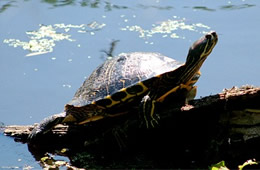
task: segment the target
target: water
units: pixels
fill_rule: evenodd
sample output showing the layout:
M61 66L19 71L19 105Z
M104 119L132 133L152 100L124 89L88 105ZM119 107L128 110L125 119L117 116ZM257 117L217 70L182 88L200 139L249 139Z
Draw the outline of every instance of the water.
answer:
M260 29L259 0L234 0L228 1L224 0L216 1L205 0L191 1L150 0L132 1L128 0L122 1L32 1L1 0L0 5L0 80L0 108L1 120L5 125L18 124L33 124L52 114L61 112L64 106L72 97L76 90L84 80L97 66L103 62L106 55L103 51L109 49L110 43L114 40L120 40L115 47L114 53L141 51L158 52L184 62L186 57L189 46L206 32L216 30L219 35L219 42L201 69L202 75L198 83L198 92L197 97L218 93L224 88L229 88L246 84L260 85L260 60L259 53ZM11 139L1 135L0 144L0 168L13 167L38 166L28 151L26 145L16 143ZM46 28L44 37L39 37L41 32ZM41 42L41 47L34 42Z

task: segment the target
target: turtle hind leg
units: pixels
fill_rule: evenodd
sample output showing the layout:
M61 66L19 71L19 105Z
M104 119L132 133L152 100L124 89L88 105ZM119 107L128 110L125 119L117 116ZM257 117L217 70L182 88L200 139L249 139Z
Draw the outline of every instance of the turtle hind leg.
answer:
M145 95L147 96L144 96L141 102L140 110L139 111L141 118L142 119L143 119L142 123L148 128L153 128L159 124L158 122L159 120L159 115L155 114L155 109L156 101L152 99L149 95Z
M56 125L62 123L63 119L65 118L66 114L65 112L61 112L63 113L56 114L48 117L43 120L38 124L37 124L31 132L28 137L28 142L32 142L36 140L37 140L38 137L47 133Z

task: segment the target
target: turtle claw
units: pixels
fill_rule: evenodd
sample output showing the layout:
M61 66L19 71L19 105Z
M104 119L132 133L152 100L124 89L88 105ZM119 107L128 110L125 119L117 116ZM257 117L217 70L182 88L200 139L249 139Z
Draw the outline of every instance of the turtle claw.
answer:
M159 117L157 114L155 119L153 116L149 118L151 119L149 120L146 119L145 121L146 127L148 129L157 127L159 124L159 122L158 122L160 118Z

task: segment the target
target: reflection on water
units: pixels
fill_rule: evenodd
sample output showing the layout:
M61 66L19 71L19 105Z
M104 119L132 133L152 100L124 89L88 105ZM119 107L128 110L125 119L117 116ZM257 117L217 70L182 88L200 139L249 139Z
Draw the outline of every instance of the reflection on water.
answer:
M214 9L204 6L194 6L193 8L194 10L198 10L211 11L216 11L216 9Z
M4 1L0 2L0 7L1 5L0 9L0 13L2 13L8 9L9 8L15 6L12 4L16 1L13 0L11 1L4 2L6 1ZM4 3L2 6L1 3Z
M111 11L114 9L127 9L128 7L124 5L119 5L115 4L118 2L114 2L112 3L108 1L96 0L43 0L40 2L50 4L53 8L69 6L75 6L79 5L82 7L98 8L102 8L106 11ZM0 13L4 12L5 11L11 7L16 7L17 0L1 0L0 3ZM26 0L28 1L30 0Z
M51 4L55 7L60 7L70 5L74 5L78 4L74 1L76 0L44 0L41 2L44 2L50 4Z
M124 5L118 5L119 2L116 1L112 2L101 0L43 0L42 3L46 3L51 5L54 8L58 7L71 6L76 6L78 5L82 7L98 8L102 8L106 11L111 11L114 9L128 9L131 7ZM184 5L183 8L193 8L191 9L196 10L211 11L209 12L216 11L217 9L224 10L236 10L253 7L256 5L252 4L246 4L248 3L240 4L231 4L231 1L228 1L228 5L224 5L217 7L213 8L208 6L192 6L192 7ZM154 8L158 10L170 10L174 9L174 6L168 5L164 6L160 6L159 1L155 3L157 4L155 5L143 4L140 3L135 5L136 8L146 9L150 8ZM4 1L0 2L1 7L0 8L0 13L4 12L5 11L11 7L16 7L15 3L17 2L16 0ZM245 0L241 1L244 2Z
M220 9L225 10L237 10L241 9L248 8L256 6L257 5L249 4L241 4L239 5L225 5L220 7Z
M199 10L211 12L217 11L218 9L223 10L237 10L253 7L257 5L251 4L236 4L238 5L228 3L228 5L223 5L215 8L211 8L207 6L196 6L190 7L196 11L197 10ZM189 8L188 6L184 8Z
M160 10L170 10L175 8L171 6L160 6L158 3L155 7L155 5L148 5L140 4L136 6L143 9L145 9L154 8Z
M54 0L56 1L48 0L44 0L43 2L51 4L54 7L61 7L71 5L78 5L78 4L82 7L99 8L104 8L106 12L107 11L110 11L114 9L126 9L129 7L121 5L117 5L108 1L94 0Z

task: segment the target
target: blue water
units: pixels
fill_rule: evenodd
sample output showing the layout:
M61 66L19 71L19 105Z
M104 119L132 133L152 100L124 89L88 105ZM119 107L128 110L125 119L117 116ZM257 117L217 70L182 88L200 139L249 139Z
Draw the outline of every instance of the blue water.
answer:
M100 64L104 61L105 54L101 50L108 50L113 40L121 40L117 43L114 53L141 51L158 52L184 62L190 45L207 31L216 30L219 35L219 42L201 69L202 75L198 83L198 92L197 97L218 93L223 89L248 84L260 86L260 58L259 54L260 34L260 0L221 0L217 1L203 0L193 1L189 0L181 1L163 0L117 1L72 1L0 0L0 80L0 113L1 117L0 121L6 125L17 124L33 124L52 114L61 112L65 104L70 100L77 89L88 75ZM69 34L74 41L64 40L54 42L53 51L48 53L30 56L31 52L20 47L13 47L3 41L13 39L28 42L32 39L28 32L39 30L43 25L48 26L63 23L77 25L85 24L86 28L71 28L69 32L61 28L54 29L59 33ZM29 165L34 167L38 166L27 149L26 145L16 143L10 138L0 135L0 168L16 166L22 167ZM163 32L151 33L153 28L161 26L170 21L187 27L177 27L169 32ZM142 28L142 32L137 32L134 28ZM185 28L193 26L190 30ZM171 36L176 34L178 37Z

